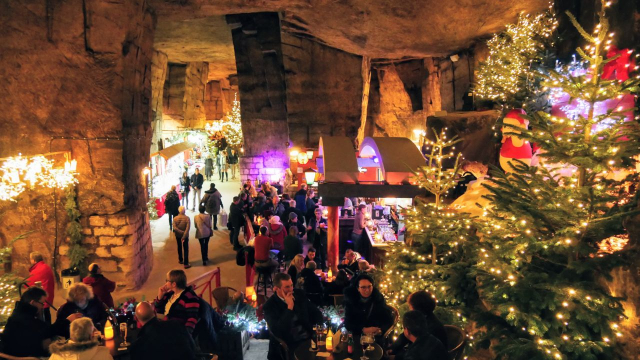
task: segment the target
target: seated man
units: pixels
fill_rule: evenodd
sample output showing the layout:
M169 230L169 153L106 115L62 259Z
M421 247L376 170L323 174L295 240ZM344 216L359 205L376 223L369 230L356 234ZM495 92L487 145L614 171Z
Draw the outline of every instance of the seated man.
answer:
M166 320L175 320L184 325L189 333L192 334L199 319L200 303L200 299L191 287L187 287L187 279L184 270L172 270L168 272L166 282L159 290L155 303L155 309L157 313L166 315Z
M315 261L316 251L317 250L313 247L310 247L307 252L307 256L304 259L305 266L309 261Z
M62 336L69 331L70 323L75 320L82 317L82 313L73 313L66 318L62 317L58 317L53 325L46 323L42 314L47 294L44 290L38 287L29 287L22 295L19 301L15 303L15 308L8 320L2 335L2 341L4 348L4 353L14 356L23 357L46 357L50 355L48 349L53 337L58 336Z
M350 249L347 249L345 253L345 259L338 265L338 269L344 269L348 274L352 276L356 274L356 273L359 269L359 265L355 255L354 251Z
M362 274L357 277L356 286L352 286L346 289L344 293L345 313L345 327L356 336L363 334L376 335L381 335L389 329L393 324L393 316L382 294L374 286L374 281L372 277L366 274ZM376 342L381 344L383 340L381 336L376 336Z
M406 352L391 358L394 360L419 360L424 359L443 360L447 360L448 356L445 348L441 342L436 338L428 333L426 329L426 318L421 312L413 310L404 314L403 319L403 324L404 330L403 334L411 344L409 346Z
M83 316L91 318L96 329L102 332L107 319L107 309L105 304L94 296L92 288L90 286L83 283L75 283L68 288L68 297L67 302L58 309L57 317L66 318L74 313L81 313ZM69 336L68 327L67 331L64 335L67 339Z
M317 305L322 307L323 297L323 285L318 276L315 272L317 264L313 261L311 261L306 264L306 268L301 271L300 276L303 280L303 289L311 301Z
M273 247L273 239L267 235L268 231L267 227L261 226L259 230L259 235L255 237L254 242L255 253L254 255L255 267L271 267L274 271L277 267L279 263L275 260L270 257L270 251Z
M143 360L154 360L158 359L175 360L193 360L197 359L195 342L183 325L176 321L171 320L167 321L159 321L154 310L153 305L147 302L141 302L136 306L135 313L136 317L142 326L136 339L131 346L130 352L132 359Z
M292 353L298 345L311 337L313 329L313 325L321 322L323 318L321 312L307 298L302 290L293 288L293 283L290 276L284 273L277 273L273 278L275 294L269 298L263 307L265 319L271 332L286 343ZM289 360L283 358L279 343L273 338L270 339L268 358L270 360Z

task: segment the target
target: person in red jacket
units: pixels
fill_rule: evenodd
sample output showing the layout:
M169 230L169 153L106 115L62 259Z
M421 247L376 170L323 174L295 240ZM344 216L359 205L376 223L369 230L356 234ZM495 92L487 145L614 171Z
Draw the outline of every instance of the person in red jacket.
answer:
M43 306L43 313L44 319L47 324L51 324L51 319L50 306L53 302L55 289L55 282L53 273L51 267L45 263L42 254L38 252L32 252L30 255L30 261L32 265L29 271L30 275L27 281L28 287L39 285L47 294L46 302ZM36 284L37 281L41 284Z
M102 275L101 269L98 264L92 263L89 267L90 275L83 279L83 283L91 286L95 297L99 300L103 302L108 308L114 308L114 303L111 294L115 289L116 283L108 279Z

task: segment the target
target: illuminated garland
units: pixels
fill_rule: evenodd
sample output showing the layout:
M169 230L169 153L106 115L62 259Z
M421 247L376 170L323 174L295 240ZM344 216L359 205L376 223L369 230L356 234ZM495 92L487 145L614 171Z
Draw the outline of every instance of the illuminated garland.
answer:
M0 168L2 175L0 178L0 200L5 200L16 201L15 198L28 188L34 188L38 186L49 188L57 188L61 189L77 183L75 175L75 160L65 166L65 168L53 168L53 161L48 159L43 156L25 157L20 155L6 159Z

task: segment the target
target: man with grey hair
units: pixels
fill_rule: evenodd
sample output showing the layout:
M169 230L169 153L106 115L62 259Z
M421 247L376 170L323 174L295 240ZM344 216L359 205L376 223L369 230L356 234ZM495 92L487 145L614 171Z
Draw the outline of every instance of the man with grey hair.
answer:
M154 360L158 359L175 360L196 360L196 354L195 342L184 326L175 320L160 321L157 317L153 305L147 302L141 302L136 306L135 313L136 317L142 326L136 340L133 343L130 350L131 358L139 360Z
M189 217L185 215L186 209L183 205L178 208L179 215L174 218L173 223L173 229L175 236L177 244L179 263L184 264L184 268L187 269L191 267L189 260L189 236L190 224L191 222ZM182 256L184 251L184 257Z
M50 306L53 302L55 289L55 282L53 273L51 267L44 262L43 256L40 252L34 251L30 255L31 268L28 270L30 275L27 280L28 287L35 286L40 287L47 292L47 297L45 302L43 305L43 309L42 313L44 317L44 321L49 324L51 324L51 319Z

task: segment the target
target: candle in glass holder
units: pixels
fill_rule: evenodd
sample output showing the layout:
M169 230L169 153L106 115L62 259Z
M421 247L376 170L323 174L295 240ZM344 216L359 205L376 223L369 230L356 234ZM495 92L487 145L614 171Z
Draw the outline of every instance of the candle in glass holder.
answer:
M252 302L256 302L257 300L257 295L254 293L251 297Z
M113 328L110 321L108 320L107 319L104 330L104 335L106 340L110 340L114 338L114 333Z
M333 349L333 343L332 345L333 337L331 336L327 336L326 340L326 344L325 345L327 351L332 351Z

